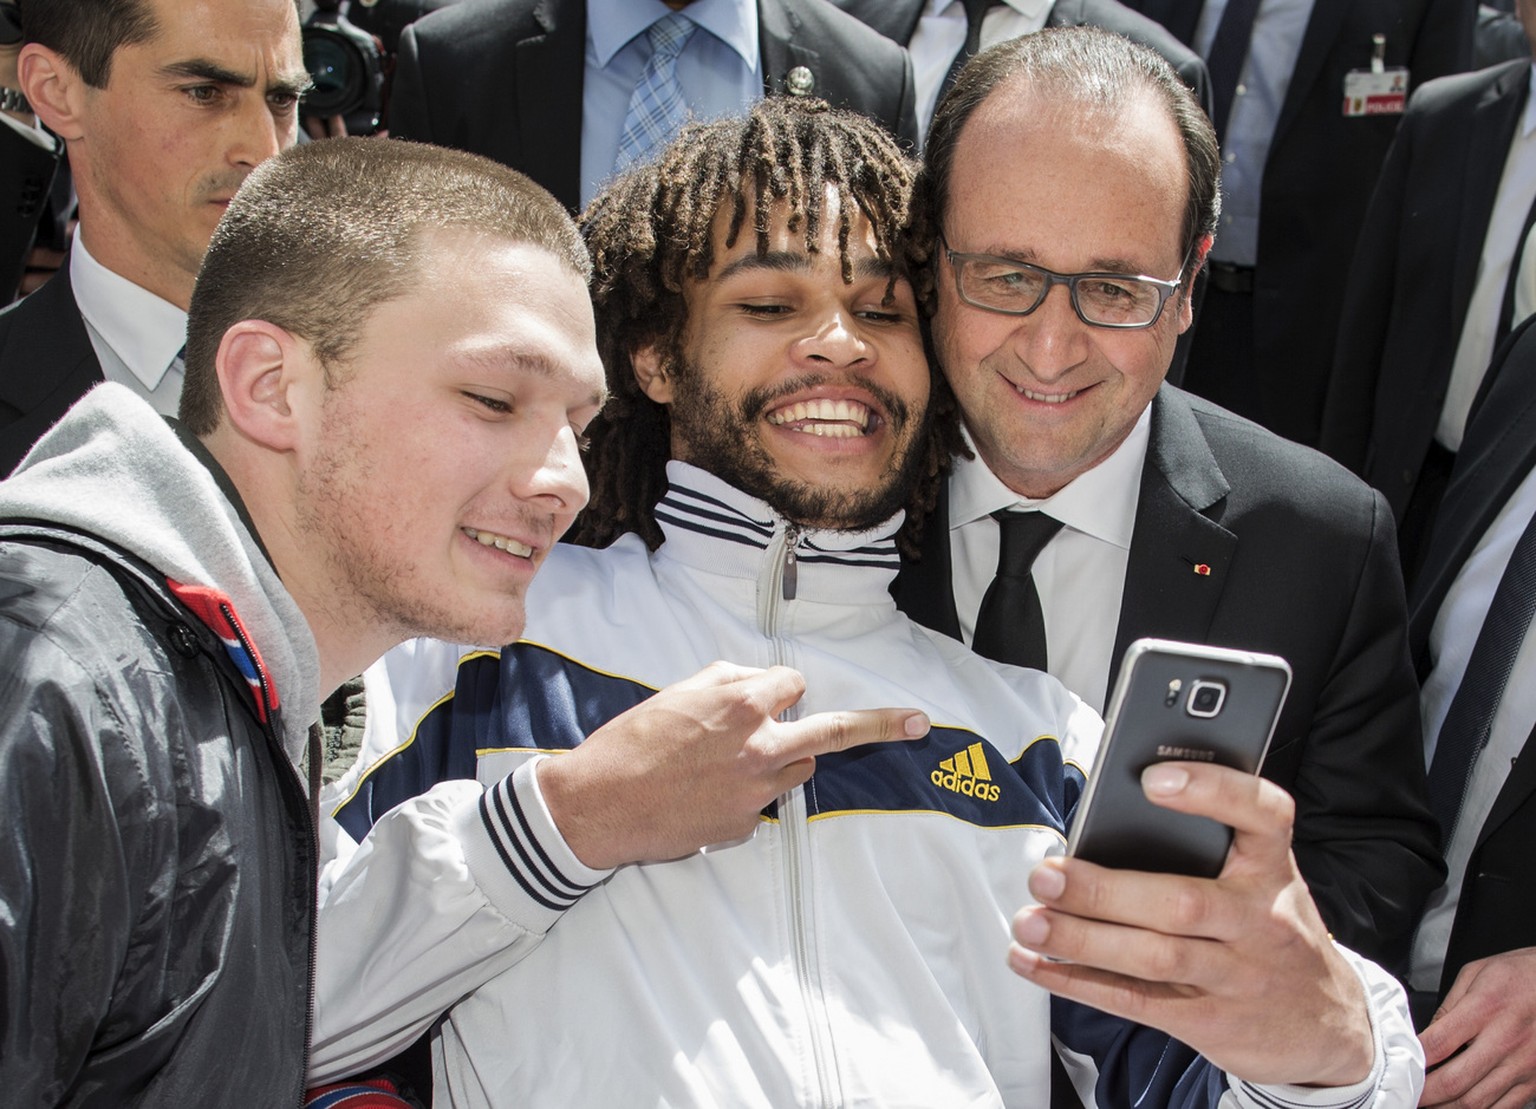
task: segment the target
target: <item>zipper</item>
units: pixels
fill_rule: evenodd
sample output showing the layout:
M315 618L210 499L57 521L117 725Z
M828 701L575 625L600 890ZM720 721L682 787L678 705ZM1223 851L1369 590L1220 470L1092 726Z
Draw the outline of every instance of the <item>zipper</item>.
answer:
M308 987L304 1015L302 1065L297 1103L299 1109L303 1109L307 1096L314 1010L316 1005L318 924L319 830L310 813L315 799L307 797L307 789L288 755L281 731L281 712L274 706L268 676L263 666L255 665L259 688L252 692L262 701L263 729L279 767L286 767L292 781L307 798L303 807L310 857L308 892L310 909L307 960ZM232 634L253 664L258 656L229 604L220 602L219 607ZM318 755L312 745L308 756L313 759Z
M782 794L776 801L785 848L786 917L790 927L791 952L809 1033L817 1103L827 1109L843 1104L836 1082L833 1043L820 981L815 969L806 917L805 876L808 841L808 810L803 786ZM788 641L778 630L786 605L796 598L798 585L798 545L803 535L799 526L786 522L771 544L765 566L765 578L758 590L760 630L770 640L774 664L792 665ZM798 706L791 706L780 717L790 721L798 717Z

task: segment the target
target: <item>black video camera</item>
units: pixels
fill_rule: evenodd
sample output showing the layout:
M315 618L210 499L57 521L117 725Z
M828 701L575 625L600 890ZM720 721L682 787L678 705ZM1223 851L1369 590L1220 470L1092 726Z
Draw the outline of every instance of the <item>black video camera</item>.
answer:
M313 83L303 102L302 115L311 118L343 117L348 135L366 135L378 130L381 120L385 74L384 56L380 42L372 35L352 24L343 11L344 0L317 0L316 9L302 30L303 61Z

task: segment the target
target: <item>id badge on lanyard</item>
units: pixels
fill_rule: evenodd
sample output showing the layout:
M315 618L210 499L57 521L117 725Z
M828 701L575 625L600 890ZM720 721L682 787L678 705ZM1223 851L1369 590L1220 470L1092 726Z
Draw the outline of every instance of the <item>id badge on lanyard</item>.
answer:
M1358 69L1346 73L1343 88L1343 115L1348 118L1381 115L1400 115L1405 111L1410 75L1409 69L1403 66L1385 67L1385 34L1373 34L1373 52L1370 70Z

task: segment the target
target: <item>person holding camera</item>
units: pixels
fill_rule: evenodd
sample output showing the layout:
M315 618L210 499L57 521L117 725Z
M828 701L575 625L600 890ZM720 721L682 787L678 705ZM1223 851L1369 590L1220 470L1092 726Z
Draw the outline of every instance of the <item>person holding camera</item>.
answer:
M39 291L0 315L0 475L8 474L40 435L78 398L103 379L123 383L166 415L175 414L182 383L187 304L212 231L242 181L258 164L297 141L298 99L310 83L302 59L297 12L290 0L214 0L194 5L164 0L27 0L18 65L18 87L43 124L63 139L79 202L79 227L66 266Z
M896 586L897 601L919 621L963 639L984 654L1043 667L1100 709L1128 644L1144 635L1261 651L1285 657L1296 675L1263 770L1296 798L1295 855L1326 922L1342 941L1396 970L1403 965L1420 906L1442 873L1419 748L1416 685L1408 656L1405 605L1391 517L1382 498L1339 466L1164 382L1178 337L1191 323L1190 287L1212 244L1219 208L1217 147L1209 119L1161 57L1098 29L1061 27L998 45L974 57L935 111L913 216L914 265L938 360L961 406L972 456L960 457L927 527L921 557L906 564Z
M1420 1077L1402 989L1384 972L1330 942L1291 859L1283 791L1223 766L1166 763L1152 786L1156 803L1236 823L1236 845L1220 880L1114 870L1059 855L1101 727L1096 715L1047 674L994 664L899 614L888 593L908 507L931 497L957 414L924 351L919 314L898 248L912 169L872 121L812 103L771 97L740 118L689 128L653 163L617 178L583 216L610 404L589 428L592 498L573 544L551 550L529 602L526 635L494 651L423 641L398 648L369 674L377 757L339 790L337 820L360 840L321 910L322 999L315 1053L377 1063L387 1023L433 1026L436 1105L1044 1106L1056 1049L1100 1106L1410 1106ZM686 750L689 711L670 684L713 658L804 675L769 708L787 734L856 705L914 704L933 724L896 743L839 745L763 781L743 821L705 826L705 840L656 836L651 825L673 811L704 817L710 799L735 787L716 763ZM609 729L639 708L666 706L669 722L633 763L611 748ZM491 825L517 882L488 882L503 866L454 842ZM733 760L768 767L785 742L770 731ZM1174 908L1196 900L1214 911L1194 927ZM1097 1009L1052 998L1096 988ZM486 876L480 892L461 893L458 870Z

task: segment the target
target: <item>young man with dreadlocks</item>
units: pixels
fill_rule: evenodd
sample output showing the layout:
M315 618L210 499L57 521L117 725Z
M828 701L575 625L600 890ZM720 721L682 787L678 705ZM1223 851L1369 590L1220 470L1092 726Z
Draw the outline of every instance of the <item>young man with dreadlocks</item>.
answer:
M1002 966L1013 911L1055 892L1032 881L1040 860L1058 853L1101 727L1096 716L1048 675L989 663L900 616L890 598L904 505L930 498L955 432L953 411L924 356L913 293L896 260L911 169L872 123L814 105L785 101L760 104L747 119L692 127L653 164L620 178L587 210L584 232L594 256L594 298L612 402L593 427L592 500L580 537L601 549L559 548L546 560L523 640L491 653L422 643L372 676L370 706L389 705L388 755L357 775L338 818L355 835L391 805L454 773L494 784L533 765L546 796L583 795L599 779L556 772L592 746L594 729L711 659L794 668L806 676L797 712L915 701L935 724L922 740L827 753L769 804L747 834L637 865L570 840L581 862L541 943L449 1011L433 1041L438 1105L1043 1105L1053 1037L1151 1104L1411 1104L1419 1075L1398 987L1380 970L1333 950L1318 922L1272 952L1211 943L1212 958L1259 958L1272 972L1270 1003L1317 1026L1273 1048L1271 1024L1245 1012L1217 1047L1232 1071L1266 1082L1313 1082L1347 1089L1273 1091L1226 1074L1161 1032L1051 998ZM1242 776L1194 766L1179 807L1234 819L1273 856L1226 898L1304 899L1282 828ZM1054 913L1049 921L1066 946L1021 932L1034 951L1095 961L1096 949L1073 942L1092 922ZM1105 894L1156 896L1159 876L1102 876ZM1116 941L1151 950L1156 939L1119 927ZM700 774L690 783L702 798L716 783ZM608 765L610 780L644 769Z

